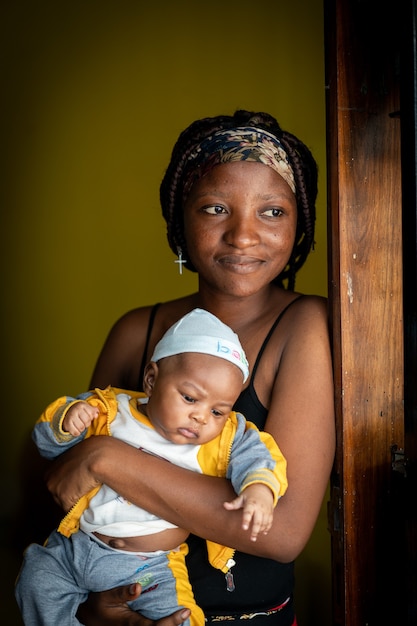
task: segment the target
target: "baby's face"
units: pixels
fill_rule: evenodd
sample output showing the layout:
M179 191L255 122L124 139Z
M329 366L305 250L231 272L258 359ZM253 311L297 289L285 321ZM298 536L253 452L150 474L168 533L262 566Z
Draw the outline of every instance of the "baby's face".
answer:
M147 414L155 429L165 438L176 444L200 445L218 437L242 389L243 377L239 368L225 359L209 355L193 353L186 353L163 359L154 365L155 373L151 389L145 389L149 397L147 408Z

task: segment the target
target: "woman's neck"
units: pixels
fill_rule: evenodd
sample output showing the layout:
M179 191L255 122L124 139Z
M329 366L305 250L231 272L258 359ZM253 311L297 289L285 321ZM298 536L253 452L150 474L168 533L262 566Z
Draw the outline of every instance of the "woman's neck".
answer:
M290 292L271 284L262 290L247 296L238 296L219 294L209 289L200 289L198 293L194 294L193 306L197 306L209 311L218 317L236 331L249 326L254 323L259 324L263 318L266 320L276 316L277 312L291 300L294 295Z

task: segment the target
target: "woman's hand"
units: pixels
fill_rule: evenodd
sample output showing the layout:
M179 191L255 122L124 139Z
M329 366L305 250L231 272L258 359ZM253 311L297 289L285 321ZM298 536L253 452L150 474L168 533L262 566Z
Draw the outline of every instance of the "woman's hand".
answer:
M79 498L100 484L93 472L94 460L96 455L100 453L101 449L106 447L106 440L110 440L110 437L102 436L96 436L84 440L61 455L51 463L46 473L46 484L54 499L67 513Z
M127 603L139 597L141 590L141 584L137 583L129 586L120 587L106 591L95 593L90 593L88 599L78 609L77 616L81 623L87 626L154 626L180 626L190 615L190 609L181 609L169 616L155 622L142 616L131 610Z

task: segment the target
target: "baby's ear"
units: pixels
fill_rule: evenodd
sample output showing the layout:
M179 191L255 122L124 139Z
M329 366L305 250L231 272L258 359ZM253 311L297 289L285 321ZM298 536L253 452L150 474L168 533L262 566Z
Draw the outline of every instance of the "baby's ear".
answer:
M153 390L158 374L159 368L156 362L151 361L146 365L144 373L143 385L143 389L147 396L151 397Z

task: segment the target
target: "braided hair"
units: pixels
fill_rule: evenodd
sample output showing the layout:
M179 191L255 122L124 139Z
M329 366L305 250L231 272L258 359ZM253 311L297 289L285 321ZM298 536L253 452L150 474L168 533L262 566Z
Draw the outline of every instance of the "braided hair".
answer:
M285 149L294 174L296 203L297 203L297 223L295 241L288 264L274 280L277 285L284 287L284 281L287 281L287 289L294 290L296 272L301 268L314 244L315 204L317 193L317 165L309 149L296 137L290 133L282 130L276 119L267 113L238 110L231 116L223 115L205 118L195 121L181 133L172 151L171 159L160 186L160 199L163 215L166 221L168 242L175 255L180 247L183 254L187 257L187 246L184 233L183 212L183 196L184 172L189 156L201 141L219 131L245 126L255 127L275 135ZM195 272L192 262L187 260L187 268Z

